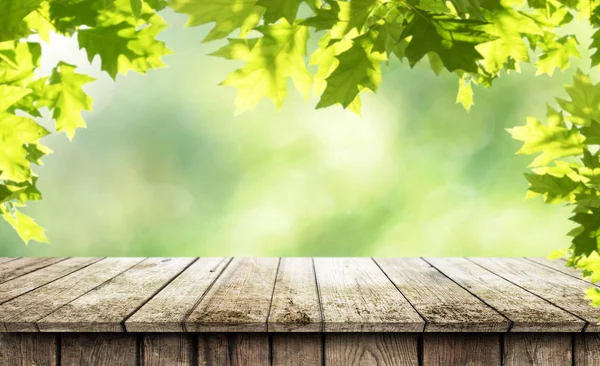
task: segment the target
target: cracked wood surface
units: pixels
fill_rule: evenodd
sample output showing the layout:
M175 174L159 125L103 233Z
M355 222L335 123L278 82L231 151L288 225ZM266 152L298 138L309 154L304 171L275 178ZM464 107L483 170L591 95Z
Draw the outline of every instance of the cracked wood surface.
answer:
M574 333L599 331L600 309L590 307L582 292L591 285L571 270L562 270L564 262L533 258L272 258L0 258L0 332L288 332L409 332ZM286 343L290 351L296 344Z

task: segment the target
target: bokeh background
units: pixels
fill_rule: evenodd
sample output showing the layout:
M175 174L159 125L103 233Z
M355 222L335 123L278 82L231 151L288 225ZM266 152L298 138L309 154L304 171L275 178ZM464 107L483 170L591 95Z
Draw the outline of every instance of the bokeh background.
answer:
M363 118L338 108L315 110L316 98L306 101L290 86L290 96L280 111L265 99L256 109L234 117L234 90L217 84L241 64L206 56L222 44L200 42L211 26L184 29L185 18L167 11L164 15L171 25L161 36L176 53L165 58L169 67L143 75L118 76L116 83L99 71L98 61L90 65L74 41L55 36L45 52L43 74L60 59L73 63L99 79L85 88L94 99L94 112L84 114L89 129L79 131L72 143L63 134L45 139L54 151L37 170L44 199L24 210L45 227L52 244L23 244L6 222L0 222L0 256L209 256L222 255L291 256L543 256L569 245L569 207L543 205L542 199L524 200L527 184L522 175L532 158L515 154L520 145L504 129L524 123L526 114L544 119L545 103L555 104L554 96L565 97L562 85L569 82L572 72L535 76L534 67L524 65L521 72L503 76L491 89L476 88L476 103L469 114L455 102L457 79L448 72L436 77L426 64L411 68L393 61L386 69L380 92L363 96ZM582 23L573 27L580 41L583 59L589 59L590 30ZM589 62L575 61L586 72Z

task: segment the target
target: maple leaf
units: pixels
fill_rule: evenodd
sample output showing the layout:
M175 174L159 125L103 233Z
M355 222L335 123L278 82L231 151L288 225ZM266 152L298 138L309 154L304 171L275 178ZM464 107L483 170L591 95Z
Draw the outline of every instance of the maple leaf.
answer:
M559 105L571 115L567 118L575 124L585 126L589 125L594 121L600 121L600 84L592 84L589 75L585 74L579 69L574 76L573 85L566 85L565 89L571 100L569 101L561 98L557 98Z
M0 207L0 213L9 224L14 227L16 231L23 241L27 244L32 240L43 243L49 243L48 239L45 234L45 230L40 226L30 217L21 213L20 211L15 211L14 215L4 210Z
M105 71L114 79L118 73L126 75L129 70L144 74L151 69L163 67L162 57L173 52L165 46L164 42L156 40L156 36L167 27L166 22L148 6L143 2L142 12L139 19L132 16L131 10L127 2L123 3L124 0L117 0L115 9L101 11L95 27L79 30L78 35L79 46L86 51L89 61L92 62L95 56L99 56L101 60L101 69Z
M546 165L555 159L568 156L579 155L583 154L583 144L584 138L576 128L568 128L565 123L562 114L548 106L547 111L549 125L544 125L538 120L532 117L527 117L527 123L525 126L508 129L514 139L519 140L524 142L523 147L516 153L521 154L535 154L540 153L529 166L534 167Z
M54 69L49 80L52 96L48 98L53 100L49 106L53 111L52 116L56 121L56 128L57 132L65 131L70 140L73 138L77 128L84 128L87 126L81 116L81 111L86 110L91 111L92 99L82 90L82 86L96 79L87 75L75 73L76 66L61 61Z
M578 43L575 37L570 35L557 38L552 32L544 32L544 36L537 39L537 44L543 52L536 63L537 71L537 75L545 73L551 76L556 68L563 70L569 67L569 62L571 57L579 58L580 54L577 48L578 47Z
M589 255L593 252L598 250L598 242L600 230L600 211L597 209L591 209L586 212L578 212L570 218L570 220L580 225L577 229L572 232L573 237L573 247L574 255L578 256L581 255Z
M287 94L286 82L287 78L291 78L297 88L307 99L312 82L312 78L306 67L305 61L308 32L308 27L297 24L291 24L284 20L278 23L259 27L257 29L264 36L243 42L236 40L230 40L228 45L217 51L212 55L246 61L246 65L230 74L221 84L237 88L236 108L238 113L245 110L254 108L261 98L267 97L273 101L277 107L281 106Z
M574 202L575 196L579 191L581 187L580 183L574 181L569 177L567 175L560 177L549 174L545 174L541 175L537 174L525 174L526 179L530 184L529 190L534 193L543 195L546 203Z
M38 7L43 0L4 0L0 2L0 42L10 40L18 39L27 35L27 27L24 18Z
M32 176L26 148L27 144L36 143L44 136L50 134L47 130L29 118L18 116L5 112L0 112L0 179L9 180L19 182L30 180Z
M485 18L488 23L480 28L495 39L477 46L477 50L483 55L482 65L487 72L491 74L495 74L499 72L510 59L517 61L529 61L529 49L523 38L523 34L532 34L541 35L542 31L533 19L514 9L504 7L498 0L488 0L484 5L486 8L483 12Z
M330 33L332 39L341 39L352 31L356 31L361 34L365 26L369 17L373 12L379 2L378 0L355 0L351 1L327 1L328 7L324 9L316 9L316 15L305 20L303 24L315 27L316 30L329 29Z
M376 91L381 81L381 75L380 66L381 62L387 60L387 56L385 50L385 38L380 36L379 30L371 30L370 32L352 40L352 46L336 56L338 63L334 70L326 79L326 87L317 105L317 108L322 108L339 103L345 108L349 106L355 99L361 90L365 89Z
M300 6L305 1L311 8L316 9L318 8L318 0L258 0L256 4L264 8L264 13L263 18L265 23L268 24L273 23L282 18L284 18L288 23L292 23L296 20L296 16Z
M190 15L186 25L187 27L198 26L214 22L215 25L204 39L204 42L212 41L218 39L225 38L235 30L239 28L240 37L245 37L259 22L264 12L264 8L256 5L257 0L173 0L170 5L176 12Z
M476 20L464 19L458 19L446 14L435 14L419 11L408 14L406 27L400 38L412 37L404 51L405 55L412 67L427 54L433 52L437 54L448 71L462 70L477 73L477 66L476 61L482 59L482 55L475 49L476 45L490 41L491 37L477 28L484 23Z

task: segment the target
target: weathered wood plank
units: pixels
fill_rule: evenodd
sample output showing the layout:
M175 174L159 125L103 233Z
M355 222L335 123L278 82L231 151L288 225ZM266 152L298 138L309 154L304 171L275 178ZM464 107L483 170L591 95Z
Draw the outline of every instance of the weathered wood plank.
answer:
M267 332L267 321L279 260L278 258L236 258L230 263L186 320L185 324L187 331L202 332Z
M325 332L350 332L363 331L384 332L388 331L405 332L421 331L424 326L424 321L378 267L370 258L315 258L314 263L322 306Z
M548 333L524 333L520 334L514 333L504 335L504 342L503 365L510 366L530 365L535 366L572 366L573 362L572 347L572 334Z
M459 333L425 333L423 336L423 365L466 366L478 366L482 365L491 366L501 364L501 346L499 334L489 334L481 333L477 334Z
M26 258L21 258L0 264L0 283L2 283L12 279L17 278L23 275L64 260L67 258L56 258L52 257L46 258L28 257Z
M275 285L268 322L268 331L273 332L321 332L322 320L317 287L315 277L313 262L311 258L282 258L280 264Z
M546 300L588 322L585 331L600 332L597 321L600 317L600 308L592 308L583 294L590 284L580 280L551 269L521 258L468 258L473 262L485 268Z
M69 333L61 335L61 366L131 366L137 364L137 343L135 334L81 333Z
M46 334L24 333L0 333L0 365L23 366L30 366L34 365L41 366L53 366L57 364L57 339L56 335Z
M464 258L426 258L425 260L451 279L502 314L512 322L511 332L580 332L585 325L584 321L560 309L555 306L472 262Z
M211 334L205 333L199 335L198 348L198 365L241 366L266 366L270 365L270 348L268 335L265 333L246 333L224 334Z
M11 261L16 260L21 258L19 257L0 257L0 264Z
M143 348L142 352L143 358L141 363L145 366L188 366L195 365L195 354L197 350L197 345L195 336L191 334L181 333L149 333L143 335Z
M282 334L272 334L272 362L274 366L319 366L323 365L323 343L322 334L318 333L294 333Z
M502 332L507 331L510 325L509 321L486 304L449 279L428 263L419 258L379 258L375 260L386 274L412 305L426 320L425 332Z
M135 311L171 280L179 274L193 262L194 258L148 258L98 287L58 309L52 313L37 321L40 331L57 332L115 332L124 331L123 323L127 317Z
M582 273L578 271L574 268L565 266L566 262L562 260L558 259L556 260L552 260L540 257L527 257L525 259L553 269L576 278L589 282L591 282L587 279L583 279Z
M600 366L600 334L596 333L587 333L585 334L578 334L574 335L574 350L575 366Z
M185 331L184 320L192 311L216 279L230 262L231 258L200 258L189 267L180 275L131 316L125 323L127 331L132 332L174 332Z
M0 303L6 302L18 296L35 289L87 266L100 260L103 258L70 258L65 260L13 279L0 284Z
M329 333L325 335L325 364L329 366L375 366L418 365L418 336L413 334L389 333Z
M0 331L10 332L31 331L38 331L36 321L87 292L100 285L143 260L143 258L107 258L39 288L0 305Z

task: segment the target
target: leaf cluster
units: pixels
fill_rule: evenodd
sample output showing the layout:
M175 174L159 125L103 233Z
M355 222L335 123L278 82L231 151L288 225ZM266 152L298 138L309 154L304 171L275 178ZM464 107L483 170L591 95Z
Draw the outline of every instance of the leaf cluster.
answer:
M517 0L350 0L173 0L170 4L175 11L189 15L188 27L211 23L215 25L203 41L211 41L229 36L237 30L237 37L227 38L229 44L212 54L220 57L245 61L245 65L228 76L222 84L237 88L237 112L253 108L263 97L270 98L279 108L287 95L286 81L288 77L305 98L312 93L320 97L317 108L339 105L359 113L361 92L376 92L382 80L382 66L395 59L408 63L412 67L426 59L436 75L445 70L458 75L459 85L457 101L469 109L473 103L473 83L489 87L501 73L519 69L519 62L533 62L540 73L552 74L556 68L563 70L568 67L571 57L579 57L575 35L559 35L558 30L573 20L574 14L590 12L588 0L532 0L528 2ZM309 42L312 35L319 38L318 42Z
M528 117L526 125L509 129L514 138L523 142L523 146L517 153L536 155L530 166L532 173L524 174L529 183L528 197L542 196L546 203L567 204L573 207L573 214L570 219L576 226L569 234L572 238L571 247L560 252L556 256L568 255L568 265L578 268L594 282L600 281L600 114L600 84L595 84L590 80L590 76L578 70L574 77L573 84L565 86L569 99L557 99L560 110L547 106L547 122L543 123L536 118ZM600 292L590 288L588 295L596 305L600 305Z
M159 0L146 2L123 0L8 0L0 2L0 214L17 232L25 242L32 240L47 242L43 228L19 210L29 201L41 200L42 196L36 185L38 178L33 169L35 165L42 165L42 158L52 151L40 141L47 135L63 132L72 140L77 130L86 126L81 114L92 109L92 99L83 91L83 86L93 81L92 77L76 72L77 66L60 60L48 75L40 75L39 68L43 56L41 43L52 41L51 34L77 38L79 45L87 54L90 62L98 56L102 69L115 79L118 73L125 74L130 70L143 73L150 69L164 66L160 58L170 52L163 42L156 40L156 35L166 27L165 21L156 13L167 5ZM40 125L39 118L45 113L55 122L51 127Z

